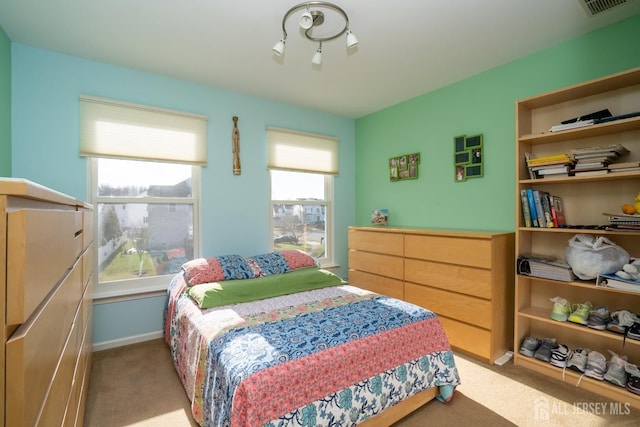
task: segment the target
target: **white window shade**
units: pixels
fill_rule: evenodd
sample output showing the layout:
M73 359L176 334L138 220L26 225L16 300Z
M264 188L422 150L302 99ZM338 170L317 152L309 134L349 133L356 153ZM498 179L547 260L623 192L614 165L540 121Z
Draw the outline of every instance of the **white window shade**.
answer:
M269 127L267 131L268 137L268 168L273 169L338 175L338 138Z
M199 115L180 112L86 96L80 96L80 155L85 156L105 157L127 159L167 161L200 165L204 166L207 162L207 117Z

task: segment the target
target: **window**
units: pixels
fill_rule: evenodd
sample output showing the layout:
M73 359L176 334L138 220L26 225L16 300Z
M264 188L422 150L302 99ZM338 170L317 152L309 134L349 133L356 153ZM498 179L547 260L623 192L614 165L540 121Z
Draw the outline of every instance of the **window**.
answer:
M90 200L94 207L94 222L96 229L94 237L98 284L94 293L97 298L133 294L166 289L168 278L174 275L186 260L199 256L199 222L200 166L206 158L206 118L93 98L83 97L81 101L81 155L89 156ZM171 154L178 149L179 154Z
M271 232L274 250L289 249L301 249L317 259L325 267L333 265L333 234L332 230L333 220L333 180L337 170L337 139L333 138L272 128L268 128L269 154L269 164L271 184Z

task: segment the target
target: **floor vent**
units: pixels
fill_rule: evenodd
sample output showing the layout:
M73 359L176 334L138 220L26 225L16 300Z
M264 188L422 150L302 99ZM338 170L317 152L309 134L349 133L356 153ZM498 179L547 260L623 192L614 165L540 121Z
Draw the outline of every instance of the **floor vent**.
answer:
M590 16L595 16L599 14L631 2L635 0L578 0L579 2L585 10L586 14Z

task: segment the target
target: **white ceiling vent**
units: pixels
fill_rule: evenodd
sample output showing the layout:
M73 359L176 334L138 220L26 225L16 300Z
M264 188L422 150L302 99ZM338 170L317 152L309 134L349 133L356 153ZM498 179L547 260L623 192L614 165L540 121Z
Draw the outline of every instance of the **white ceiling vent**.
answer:
M584 9L588 16L595 16L599 14L621 6L625 4L633 2L635 0L578 0Z

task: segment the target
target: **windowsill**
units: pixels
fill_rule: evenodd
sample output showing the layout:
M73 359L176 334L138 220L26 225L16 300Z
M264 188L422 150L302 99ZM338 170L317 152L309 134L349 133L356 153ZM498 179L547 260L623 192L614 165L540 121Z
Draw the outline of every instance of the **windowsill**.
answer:
M94 291L93 298L93 304L104 304L139 299L148 298L166 295L167 291L167 285L155 285L153 286L148 286L137 288L129 288L125 290L100 290Z

